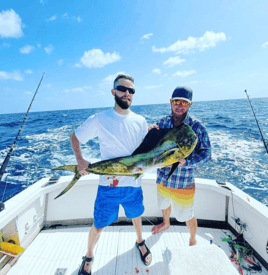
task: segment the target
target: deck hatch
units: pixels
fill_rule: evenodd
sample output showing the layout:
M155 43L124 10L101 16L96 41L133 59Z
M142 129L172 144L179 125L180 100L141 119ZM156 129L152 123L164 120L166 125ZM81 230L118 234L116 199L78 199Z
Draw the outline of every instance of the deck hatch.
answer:
M54 275L65 275L65 274L67 270L67 268L57 268L57 269Z

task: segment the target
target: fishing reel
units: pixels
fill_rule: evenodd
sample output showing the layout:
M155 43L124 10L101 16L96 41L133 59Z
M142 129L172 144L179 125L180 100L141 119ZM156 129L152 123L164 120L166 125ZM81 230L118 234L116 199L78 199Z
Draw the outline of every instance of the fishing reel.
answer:
M235 222L240 228L240 230L245 231L243 230L247 231L247 224L246 223L241 221L240 218L236 218L232 217L232 218Z
M0 212L2 212L5 208L5 204L2 202L0 202Z

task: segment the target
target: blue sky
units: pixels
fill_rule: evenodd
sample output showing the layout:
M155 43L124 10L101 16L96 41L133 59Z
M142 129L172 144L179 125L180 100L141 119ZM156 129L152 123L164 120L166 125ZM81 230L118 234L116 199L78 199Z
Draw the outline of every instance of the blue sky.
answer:
M115 105L110 91L115 77L119 72L129 74L135 78L136 93L133 100L133 105L167 103L174 88L179 85L187 85L194 90L194 101L200 101L247 98L243 90L247 89L250 97L268 97L268 1L233 0L211 1L206 0L180 1L176 0L118 1L94 1L84 0L80 1L24 0L1 1L0 17L0 114L22 112L26 112L36 88L44 71L46 74L32 107L31 111L38 111L106 107Z

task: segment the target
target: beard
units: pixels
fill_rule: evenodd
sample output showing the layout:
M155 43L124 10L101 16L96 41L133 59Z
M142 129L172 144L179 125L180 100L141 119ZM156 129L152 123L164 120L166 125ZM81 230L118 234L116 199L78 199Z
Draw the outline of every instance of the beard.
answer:
M124 101L115 94L115 101L120 108L124 109L128 109L130 107L131 103L131 101Z
M181 114L178 114L176 113L171 109L173 117L174 120L181 123L186 117L188 113L188 111L185 112Z

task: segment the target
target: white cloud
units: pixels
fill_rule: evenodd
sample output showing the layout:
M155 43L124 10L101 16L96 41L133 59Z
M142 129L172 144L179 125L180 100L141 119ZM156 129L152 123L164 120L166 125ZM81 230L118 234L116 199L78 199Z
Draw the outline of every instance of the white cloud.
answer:
M46 20L47 22L56 20L57 17L55 15Z
M63 59L59 59L61 60L57 60L59 61L57 62L59 66L62 66L64 62L64 60Z
M185 85L189 85L196 84L201 82L203 81L197 81L196 80L189 82L185 83Z
M263 44L262 47L264 48L268 48L268 42L267 42Z
M75 87L77 88L73 88L71 91L76 93L80 93L84 92L84 89L81 87Z
M178 71L171 76L176 77L177 76L182 77L186 77L192 74L193 74L197 72L195 70L191 70L189 71Z
M92 89L92 87L90 86L84 86L82 87L78 87L70 89L65 89L64 92L67 93L86 93L86 91Z
M27 74L32 74L33 73L32 70L28 69L30 70L27 70L23 71Z
M89 68L101 68L108 64L110 64L118 61L122 58L121 57L118 53L115 52L111 54L112 53L108 53L104 54L101 49L92 49L94 50L85 51L83 56L80 60L81 63L85 66Z
M0 12L0 36L3 38L12 37L17 38L22 36L23 35L22 28L23 27L22 22L20 17L14 10L10 9L11 10L8 10Z
M116 74L110 75L104 78L103 81L105 83L109 83L109 84L113 83L116 77L120 74L125 74L125 72L117 72Z
M174 57L172 57L167 60L163 63L163 65L168 67L172 67L176 65L181 64L187 60L183 59L182 59L178 56Z
M50 45L44 48L44 50L45 50L47 54L51 54L51 53L54 49L54 48L50 43Z
M157 74L161 74L161 69L159 69L155 68L155 70L154 68L152 72Z
M42 47L41 46L41 44L37 44L38 48Z
M92 89L92 87L90 86L84 86L83 89L86 90Z
M33 94L31 93L33 92L27 91L25 92L24 93L24 94L29 95Z
M15 71L11 73L6 72L4 71L0 71L0 80L11 80L22 81L23 79L23 78L20 73L19 71Z
M159 85L145 86L144 89L149 89L147 90L156 89L164 86L161 84Z
M20 52L23 54L28 54L35 49L35 47L30 45L26 45L28 46L25 46L21 48L20 47Z
M76 16L78 17L70 15L69 17L68 13L64 13L62 16L62 18L66 19L75 20L80 23L81 22L83 21L80 16Z
M154 33L149 33L144 35L139 39L143 40L146 39L150 39L150 38L153 34Z
M215 87L225 85L222 83L218 83L213 85L211 85Z
M120 74L127 74L123 71L121 72L117 72L116 74L112 74L104 78L100 84L99 84L101 88L111 88L113 87L113 83L116 77Z
M202 37L198 38L193 37L189 36L188 39L183 41L179 40L170 46L166 48L156 48L154 45L152 48L153 52L162 52L160 53L168 52L172 52L181 53L186 52L190 50L199 49L199 51L202 51L206 49L211 47L215 47L218 42L226 40L226 36L223 32L219 33L215 33L212 31L206 31L206 32Z
M95 98L97 96L102 96L106 94L104 91L100 90L95 94Z

